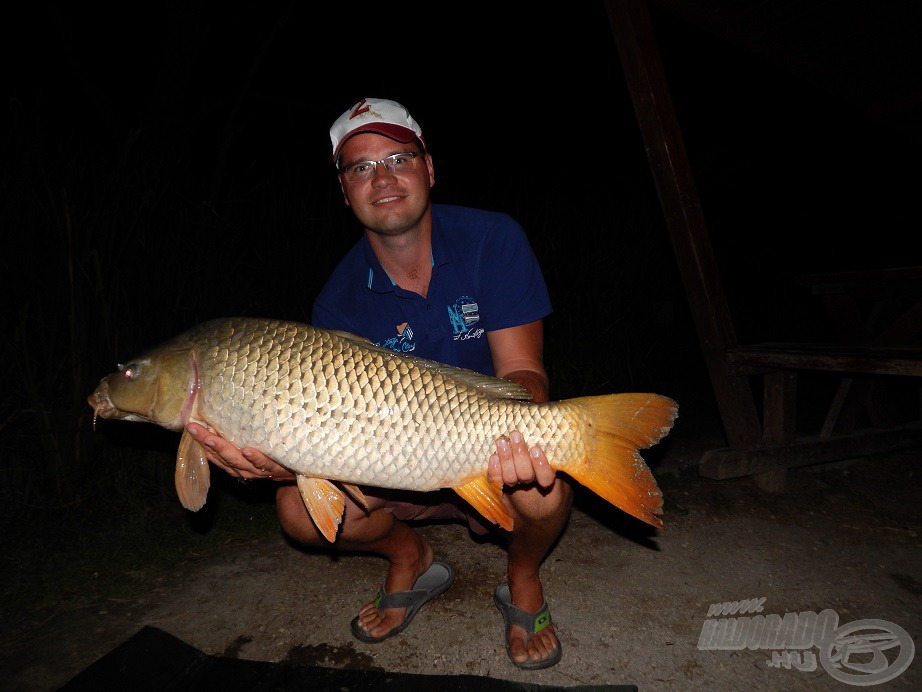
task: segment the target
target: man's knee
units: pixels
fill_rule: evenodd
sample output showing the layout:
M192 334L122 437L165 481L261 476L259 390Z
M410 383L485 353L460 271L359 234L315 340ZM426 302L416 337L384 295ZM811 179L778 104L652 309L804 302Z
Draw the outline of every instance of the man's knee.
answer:
M535 521L552 520L556 521L564 519L569 515L573 499L573 492L571 484L565 479L558 476L553 486L549 489L543 489L538 487L522 488L513 492L508 495L513 511L524 519Z
M278 487L276 493L276 506L279 522L284 533L293 539L305 544L314 544L319 542L320 536L312 521L301 496L297 486L293 484L286 484Z
M316 546L328 546L329 542L318 530L307 510L297 485L293 484L279 485L276 494L276 505L278 518L283 532L291 538L304 544ZM350 539L358 537L363 540L369 531L373 535L377 532L385 532L393 523L392 515L383 509L385 501L369 493L366 497L367 507L358 505L350 495L344 494L345 507L340 519L339 537Z

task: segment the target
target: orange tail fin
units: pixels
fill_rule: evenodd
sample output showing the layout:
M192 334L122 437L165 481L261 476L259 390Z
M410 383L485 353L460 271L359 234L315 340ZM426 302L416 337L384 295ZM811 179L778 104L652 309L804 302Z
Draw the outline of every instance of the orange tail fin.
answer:
M678 407L672 399L656 394L637 394L631 393L575 398L565 402L577 406L592 419L587 433L591 441L589 458L554 465L609 502L635 517L654 526L662 527L662 494L653 476L638 450L649 447L659 442L670 430L677 415Z

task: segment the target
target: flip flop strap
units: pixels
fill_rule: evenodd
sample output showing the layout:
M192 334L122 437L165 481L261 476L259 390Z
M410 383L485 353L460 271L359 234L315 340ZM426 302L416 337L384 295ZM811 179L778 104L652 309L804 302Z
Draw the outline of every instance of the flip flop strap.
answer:
M509 622L509 624L515 624L523 627L529 635L536 634L551 624L551 617L546 600L537 612L531 613L523 610L512 604L506 604Z
M374 601L376 608L379 610L383 609L408 607L427 593L425 590L412 590L399 592L392 594L386 594L383 586L379 588Z
M410 607L423 599L419 606L431 599L430 593L437 590L439 594L446 590L453 581L454 570L450 564L441 560L434 560L428 569L417 580L414 585L416 588L392 594L387 594L383 583L379 588L374 600L375 605L377 609L397 608Z

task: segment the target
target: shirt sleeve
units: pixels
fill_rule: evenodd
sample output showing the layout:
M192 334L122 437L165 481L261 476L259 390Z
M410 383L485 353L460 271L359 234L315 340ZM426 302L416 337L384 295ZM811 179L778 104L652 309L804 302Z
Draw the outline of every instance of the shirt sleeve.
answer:
M526 324L545 317L553 310L543 273L523 228L508 215L503 214L496 217L496 221L485 234L479 258L479 265L476 269L480 284L478 291L482 323L487 332Z
M342 323L338 321L336 317L317 300L313 305L311 320L312 326L324 329L333 329L342 328Z

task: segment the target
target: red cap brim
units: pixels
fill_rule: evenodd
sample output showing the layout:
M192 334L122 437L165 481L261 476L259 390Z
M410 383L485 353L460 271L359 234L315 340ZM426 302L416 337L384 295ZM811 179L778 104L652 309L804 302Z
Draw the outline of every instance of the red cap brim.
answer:
M407 143L412 141L418 137L413 130L398 125L387 123L370 123L358 127L354 130L350 131L339 143L333 155L333 162L337 160L339 152L346 141L354 135L365 132L372 132L380 134L402 143Z

